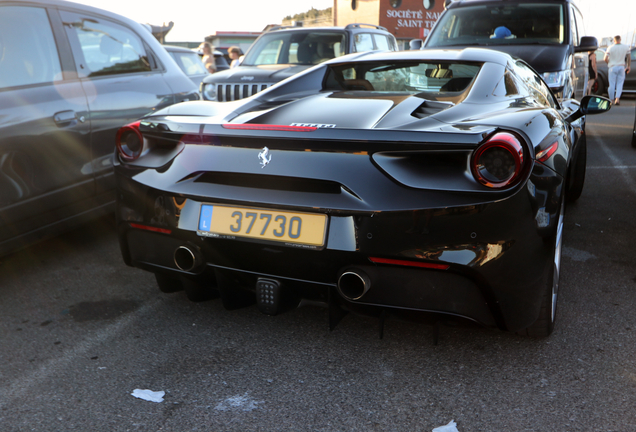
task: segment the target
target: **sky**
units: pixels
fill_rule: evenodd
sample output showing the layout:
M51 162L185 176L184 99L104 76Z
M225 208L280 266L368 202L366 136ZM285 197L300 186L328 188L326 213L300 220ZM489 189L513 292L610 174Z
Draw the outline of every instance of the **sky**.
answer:
M236 31L259 32L269 24L280 24L286 16L308 11L313 7L319 10L334 6L334 0L275 0L271 1L259 0L164 0L160 1L152 0L70 0L72 1L108 10L125 16L139 22L155 25L168 24L171 20L175 23L174 27L168 34L166 38L167 42L203 41L204 37L218 31Z
M167 42L199 41L216 31L239 31L260 32L267 24L280 24L285 16L305 12L313 7L320 10L333 6L334 0L184 0L163 1L149 0L73 0L77 2L94 6L124 15L139 22L160 25L173 21L175 25L166 38ZM636 25L636 0L575 0L584 16L587 35L599 38L621 34L629 43Z

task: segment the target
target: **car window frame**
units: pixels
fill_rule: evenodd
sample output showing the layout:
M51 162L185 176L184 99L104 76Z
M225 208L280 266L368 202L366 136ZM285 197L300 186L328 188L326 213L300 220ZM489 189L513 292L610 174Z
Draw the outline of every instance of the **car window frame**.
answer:
M156 73L161 73L165 71L165 67L146 42L144 38L134 29L122 21L115 20L109 17L81 10L70 8L59 8L61 22L63 27L63 31L67 38L72 52L75 64L75 71L80 78L85 79L98 79L130 75ZM129 71L121 73L90 76L90 72L83 66L86 62L80 41L76 33L72 31L64 21L64 17L61 15L65 12L71 13L95 20L99 23L101 21L117 26L122 27L136 36L139 40L145 51L150 68L148 71Z

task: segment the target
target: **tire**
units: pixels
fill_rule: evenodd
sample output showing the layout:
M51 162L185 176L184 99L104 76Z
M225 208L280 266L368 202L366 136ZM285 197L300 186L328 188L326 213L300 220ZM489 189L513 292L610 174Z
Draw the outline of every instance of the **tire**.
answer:
M554 238L548 243L553 250L551 264L547 266L545 277L544 293L538 318L531 326L516 333L524 336L537 337L547 337L553 332L556 318L559 282L561 258L564 208L564 201L562 200L561 208Z
M180 291L184 289L183 285L180 280L180 279L164 275L165 274L155 273L155 277L160 291L164 293L172 293Z
M603 95L606 91L606 86L601 76L599 74L592 85L591 93L594 94L599 95Z
M586 159L587 161L586 139L584 135L583 135L579 144L577 153L569 174L567 181L566 200L569 202L573 202L579 199L582 193L584 185L586 172Z

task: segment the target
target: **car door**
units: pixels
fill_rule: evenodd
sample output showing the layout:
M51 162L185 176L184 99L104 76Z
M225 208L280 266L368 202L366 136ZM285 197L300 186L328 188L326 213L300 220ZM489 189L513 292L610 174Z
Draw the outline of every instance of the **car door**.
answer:
M91 132L91 162L90 167L97 180L97 192L109 191L114 187L113 158L116 134L119 128L138 119L146 114L175 103L175 96L162 75L162 68L139 33L123 23L113 21L102 16L61 9L60 13L74 54L80 79L87 97L90 112Z
M7 242L19 242L22 235L37 230L66 217L66 208L77 205L94 195L95 186L90 167L90 125L86 98L81 84L73 72L74 66L69 46L59 21L54 14L42 6L5 3L0 5L0 227L0 250L8 249Z

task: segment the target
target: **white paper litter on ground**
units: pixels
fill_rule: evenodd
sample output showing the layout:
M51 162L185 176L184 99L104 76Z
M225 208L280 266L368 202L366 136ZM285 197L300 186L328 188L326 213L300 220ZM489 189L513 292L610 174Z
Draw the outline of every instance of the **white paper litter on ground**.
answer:
M159 403L159 402L163 402L163 396L165 395L165 391L158 391L156 392L151 390L145 389L136 389L130 394L134 397L148 401Z
M437 427L432 430L432 432L459 432L457 428L456 427L456 422L453 421L455 420L451 420L448 424L443 426Z

